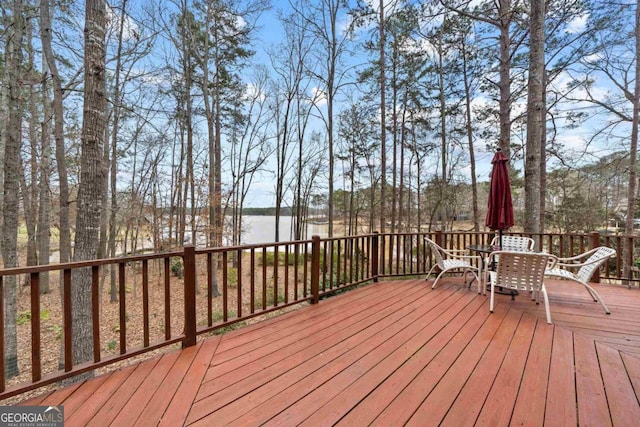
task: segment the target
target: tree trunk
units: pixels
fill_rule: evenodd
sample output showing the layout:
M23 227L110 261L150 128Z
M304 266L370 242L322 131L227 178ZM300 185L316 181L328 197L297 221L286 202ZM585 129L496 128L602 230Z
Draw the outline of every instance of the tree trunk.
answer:
M50 183L49 179L51 172L51 165L50 161L51 153L50 139L51 131L49 124L52 116L50 105L50 92L47 82L46 71L47 67L45 59L44 66L42 89L43 118L41 126L41 158L39 168L39 192L38 221L36 235L39 263L41 265L48 265L50 261L50 207L51 203L50 192ZM49 272L42 272L40 275L40 293L45 294L49 293Z
M546 129L545 123L546 115L544 108L544 87L545 63L544 58L545 36L544 32L545 4L544 0L531 0L530 35L529 71L528 86L526 158L525 162L525 213L524 231L535 234L540 232L541 170L541 150L543 135Z
M52 29L49 0L40 0L40 27L43 52L51 75L53 90L53 106L55 153L59 185L59 258L60 263L68 262L71 258L71 244L69 210L69 187L67 173L64 137L64 121L63 92L61 80L57 70L57 66L52 47ZM60 281L62 290L62 277Z
M106 6L105 0L87 0L85 13L84 94L83 122L81 139L80 178L78 194L76 228L73 261L93 260L98 257L99 243L100 219L102 208L104 186L103 149L106 124L105 46ZM93 355L92 326L91 269L73 269L71 294L72 302L72 331L73 361L74 365L90 361Z
M385 234L386 218L385 208L386 200L386 123L385 119L386 115L385 94L386 89L385 66L385 26L384 1L380 0L379 3L379 49L380 85L380 120L381 156L381 178L380 201L380 232ZM382 244L381 257L384 252L384 238Z
M438 203L440 207L439 213L441 223L440 228L441 232L446 230L447 212L447 203L444 202L448 194L447 187L447 150L446 117L447 119L446 100L444 81L444 68L443 57L444 53L442 49L442 31L439 31L437 39L438 73L439 105L440 109L441 157L441 180L439 188L439 197L440 201Z
M499 115L500 129L499 146L507 158L510 158L511 104L510 66L511 64L511 38L510 33L511 11L510 0L499 0L499 11L498 16L500 34L499 39L500 46L499 71Z
M476 170L475 152L473 135L472 112L471 102L472 102L471 84L469 76L468 61L469 59L467 55L466 44L464 37L461 41L462 64L463 78L465 94L465 126L470 159L471 180L472 194L472 205L474 232L480 232L480 218L478 202L478 194Z
M29 120L28 124L29 144L30 149L29 156L28 180L29 184L27 184L27 169L23 169L23 173L21 177L24 217L27 233L27 253L26 266L33 266L38 264L38 260L36 234L36 228L38 213L38 203L39 199L38 192L39 186L37 185L38 179L38 135L40 116L38 109L39 100L37 98L35 84L36 80L34 75L32 75L29 84ZM33 30L33 20L28 20L25 36L28 53L28 68L35 71L35 60L32 40ZM30 284L30 278L25 276L25 284Z
M633 225L637 200L636 198L637 176L637 156L638 138L640 115L640 11L640 1L636 2L635 26L634 30L635 42L635 79L633 97L633 115L631 135L631 143L629 159L629 176L627 202L627 213L625 225L625 235L633 235ZM629 260L633 261L634 255L634 247L629 247L629 244L625 244L623 249L624 275L627 278L630 274L630 269ZM631 243L633 239L625 239L625 241ZM631 282L627 285L631 287Z
M23 110L21 93L22 89L22 76L21 69L23 60L24 12L22 0L12 0L13 20L7 45L6 72L6 84L8 88L8 115L6 125L6 139L4 163L4 184L2 238L2 244L4 267L9 268L18 266L17 240L19 221L18 215L19 211L19 185L21 173L20 162L22 111ZM7 276L3 284L5 303L5 340L4 344L5 370L6 377L10 378L19 374L17 355L17 331L16 327L17 313L17 281L15 276Z

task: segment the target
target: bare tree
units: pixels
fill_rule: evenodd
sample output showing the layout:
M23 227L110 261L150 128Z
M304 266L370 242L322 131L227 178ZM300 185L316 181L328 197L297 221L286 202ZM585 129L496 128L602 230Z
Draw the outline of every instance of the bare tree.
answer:
M637 161L638 139L640 116L640 1L636 1L634 36L635 42L635 81L632 99L633 111L629 161L629 172L627 202L627 215L625 225L625 234L630 235L633 233L633 223L637 202ZM625 272L625 276L630 276L628 261L633 258L633 248L627 243L624 248Z
M63 91L62 82L52 48L52 20L50 10L50 0L40 0L40 26L42 47L48 69L51 75L53 91L53 135L55 143L55 149L56 167L58 175L59 197L59 262L68 262L71 258L71 241L69 211L69 185L66 160L64 136L64 120Z
M84 44L85 48L84 99L81 156L81 170L79 188L74 251L73 260L78 261L96 259L98 255L100 224L104 188L103 147L105 143L106 117L105 50L106 5L105 0L87 0L85 14L85 35ZM91 269L75 269L73 273L71 294L72 308L72 333L73 363L78 364L91 360L93 353L92 326Z
M265 166L268 156L272 153L272 149L269 145L269 120L267 88L268 77L266 68L259 67L249 85L247 85L243 101L242 112L236 113L244 117L243 123L238 123L231 138L232 142L230 151L231 163L231 174L233 178L229 194L231 199L227 204L231 206L232 225L232 244L237 245L241 244L243 213L243 209L248 192L254 179Z
M499 32L498 44L499 48L498 58L499 62L499 79L496 84L499 90L499 123L500 129L499 146L508 158L511 153L511 108L513 100L511 89L511 66L513 50L512 26L519 9L520 0L500 0L482 3L471 10L469 1L453 3L440 0L441 4L445 7L471 19L486 23L496 28Z
M525 218L524 231L536 234L542 231L540 226L541 210L541 201L543 197L541 190L542 168L544 167L541 156L545 139L546 127L546 110L544 102L545 82L545 0L531 0L530 5L531 10L530 17L530 41L527 116L527 132L525 166L525 210L527 214Z
M4 160L4 183L2 241L2 252L5 269L18 266L17 240L19 220L19 188L21 172L20 165L20 153L22 142L21 132L23 101L22 96L22 77L24 30L25 26L24 5L22 0L12 0L11 4L12 14L12 19L10 32L7 38L5 82L8 92L8 114L6 124L6 138ZM17 344L17 331L16 327L17 313L17 285L15 276L10 276L5 279L3 286L5 302L5 328L4 351L6 375L8 378L18 375Z

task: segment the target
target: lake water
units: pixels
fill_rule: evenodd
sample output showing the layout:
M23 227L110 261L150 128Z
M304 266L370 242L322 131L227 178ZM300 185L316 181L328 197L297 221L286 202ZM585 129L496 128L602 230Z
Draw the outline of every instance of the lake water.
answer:
M242 244L252 244L271 243L275 241L275 216L243 216L244 230L242 237ZM289 216L284 216L280 218L280 241L292 241L291 227L293 218ZM321 237L327 237L328 233L328 224L307 224L307 235L309 239L314 235L318 235Z

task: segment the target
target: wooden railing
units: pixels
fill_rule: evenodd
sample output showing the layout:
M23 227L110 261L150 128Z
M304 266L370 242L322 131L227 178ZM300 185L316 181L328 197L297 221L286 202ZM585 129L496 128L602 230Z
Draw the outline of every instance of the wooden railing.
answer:
M425 235L447 248L463 248L472 244L488 244L493 233L451 232L377 234L324 239L315 236L310 240L232 247L198 249L188 246L179 251L64 264L6 269L0 271L0 348L5 348L7 325L5 318L6 289L14 279L17 284L18 302L16 325L18 345L30 347L30 351L18 351L18 374L5 381L10 364L0 357L0 400L5 398L165 347L179 345L186 347L194 345L198 336L216 332L267 314L303 303L316 303L322 298L349 288L385 278L420 276L429 270L433 261L424 241ZM613 282L638 283L638 278L622 278L622 248L625 238L635 245L640 243L632 237L604 236L593 234L547 234L536 236L542 243L542 249L560 256L572 256L599 245L612 246L619 254L594 279L606 278ZM91 278L91 325L93 356L89 361L73 363L72 291L74 271L89 269ZM111 272L114 276L116 287L107 293L105 289ZM52 292L41 295L41 282L49 280Z

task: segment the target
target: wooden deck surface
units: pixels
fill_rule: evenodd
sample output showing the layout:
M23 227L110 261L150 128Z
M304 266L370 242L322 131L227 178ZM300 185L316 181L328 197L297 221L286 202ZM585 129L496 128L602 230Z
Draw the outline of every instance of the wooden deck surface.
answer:
M467 289L458 278L443 278L435 291L423 280L387 281L370 285L272 319L219 336L211 337L184 351L175 352L24 402L25 404L64 405L65 426L106 425L129 426L163 425L170 426L334 425L353 426L439 425L452 426L484 425L567 426L632 426L640 424L640 290L608 285L596 286L612 312L608 317L580 285L553 281L548 284L554 326L545 323L544 310L523 294L513 301L507 296L498 296L495 312L490 315L488 298Z

